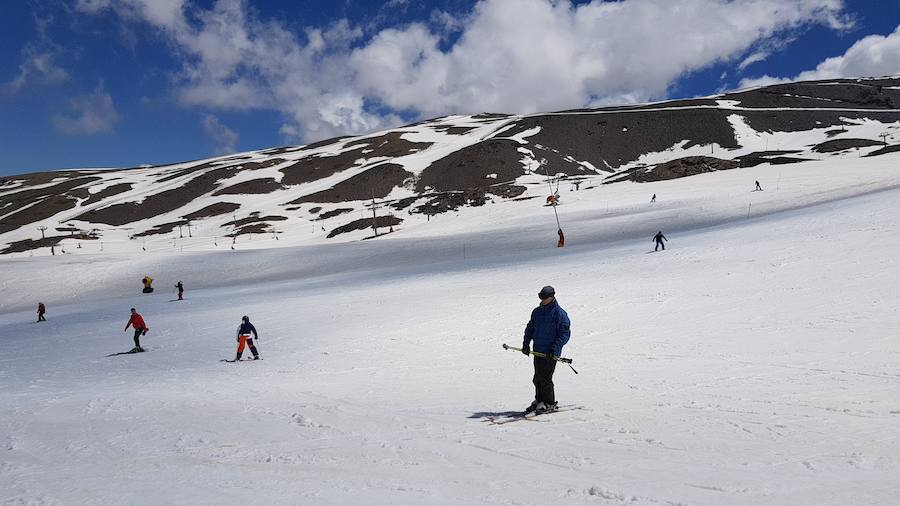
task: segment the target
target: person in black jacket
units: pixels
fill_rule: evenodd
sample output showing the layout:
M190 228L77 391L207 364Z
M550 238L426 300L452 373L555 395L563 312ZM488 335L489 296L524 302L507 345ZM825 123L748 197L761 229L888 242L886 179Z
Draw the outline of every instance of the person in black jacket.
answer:
M535 356L533 360L534 364L534 374L533 381L535 388L535 399L525 412L545 413L555 411L558 405L556 401L552 377L555 370L556 362L552 357L561 356L563 346L567 343L570 337L570 321L568 315L558 304L555 297L555 289L551 286L544 286L537 296L541 299L540 305L532 311L531 316L524 333L522 352L527 355L531 354L530 344L534 344L534 351L547 355L546 357Z
M178 292L178 299L179 301L183 300L184 287L181 281L177 281L179 282L174 286L177 288Z
M258 335L256 330L252 323L250 323L248 316L243 316L241 325L239 326L237 338L238 344L235 360L236 361L240 360L246 343L248 347L256 360L260 359L259 354L253 342L253 338L258 339Z
M666 237L663 235L661 231L657 231L659 232L654 236L653 240L656 242L656 246L654 250L654 251L658 251L660 246L661 246L663 250L665 250L665 246L663 241L667 241Z

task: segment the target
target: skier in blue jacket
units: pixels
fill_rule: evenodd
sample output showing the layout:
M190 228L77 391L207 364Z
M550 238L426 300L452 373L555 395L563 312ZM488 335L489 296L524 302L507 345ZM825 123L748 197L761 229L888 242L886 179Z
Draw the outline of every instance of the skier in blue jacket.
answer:
M241 325L239 327L237 333L237 342L239 343L234 361L240 361L245 345L249 346L250 351L253 355L253 360L257 360L260 358L258 351L253 342L253 338L259 338L256 330L252 323L250 323L248 316L243 316Z
M533 310L525 330L522 350L524 354L531 355L531 342L535 351L555 357L561 356L563 346L567 343L570 337L570 320L566 312L559 305L555 297L555 289L551 286L544 286L538 295L541 301L539 306ZM534 369L535 400L526 410L526 412L546 413L557 409L552 378L557 363L555 359L535 356L533 361Z

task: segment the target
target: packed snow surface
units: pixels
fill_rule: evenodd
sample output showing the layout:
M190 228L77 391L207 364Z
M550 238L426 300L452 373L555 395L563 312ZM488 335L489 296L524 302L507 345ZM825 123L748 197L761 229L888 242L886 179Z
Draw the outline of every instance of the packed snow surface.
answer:
M470 208L378 239L342 244L236 251L116 253L1 259L0 267L0 497L6 504L459 504L893 504L900 484L900 207L900 156L886 156L729 171L652 184L625 183L563 192L559 212L568 246L556 249L556 220L541 198ZM572 339L564 351L580 374L560 365L555 376L557 398L584 409L494 426L490 416L524 408L533 397L531 361L500 346L518 344L539 288L551 283L572 321ZM222 363L235 354L235 327L246 313L260 331L261 362ZM131 332L122 333L131 306L138 308L152 330L144 339L148 353L105 357L131 348ZM660 229L669 239L667 251L654 253L650 239ZM140 279L148 273L155 278L156 294L140 294ZM34 323L37 301L48 304L48 322ZM172 285L182 280L188 300L176 302ZM766 191L751 192L757 179Z

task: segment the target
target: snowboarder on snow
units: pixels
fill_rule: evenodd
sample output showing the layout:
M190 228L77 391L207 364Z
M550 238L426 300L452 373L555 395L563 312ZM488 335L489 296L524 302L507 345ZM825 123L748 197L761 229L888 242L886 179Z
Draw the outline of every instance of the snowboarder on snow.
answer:
M183 300L184 287L181 281L177 281L179 282L174 286L177 288L178 292L178 299L179 301Z
M250 323L248 316L242 316L242 322L238 329L237 338L238 346L236 354L235 361L240 361L245 345L249 346L249 348L254 357L254 361L260 358L257 350L253 342L253 338L258 339L258 335L256 330L252 323Z
M654 193L651 198L650 204L651 203L655 203L656 201L656 194Z
M149 276L145 276L142 280L142 283L144 286L142 293L151 293L155 290L152 287L153 278Z
M38 322L45 321L44 315L46 311L46 309L44 303L40 302L39 302L37 311L38 317Z
M758 180L756 181L755 182L755 190L753 191L763 191L760 184Z
M544 286L537 295L541 301L539 306L533 310L525 330L522 351L526 356L531 354L530 346L533 341L535 351L554 357L561 356L563 346L567 343L570 337L570 321L568 315L559 305L555 297L555 289L551 286ZM526 409L526 413L545 413L555 411L558 405L555 398L554 386L552 378L556 365L556 359L535 356L533 360L534 370L533 382L535 387L535 399L530 406Z
M667 241L667 238L663 235L661 231L657 231L659 232L653 237L653 242L654 240L656 242L656 246L654 250L654 251L658 251L660 246L661 246L663 250L665 250L665 246L663 241Z
M137 312L135 308L131 308L131 316L124 330L127 331L129 326L134 327L134 340L135 346L132 351L135 352L141 352L145 351L140 345L140 336L145 335L149 329L141 315Z

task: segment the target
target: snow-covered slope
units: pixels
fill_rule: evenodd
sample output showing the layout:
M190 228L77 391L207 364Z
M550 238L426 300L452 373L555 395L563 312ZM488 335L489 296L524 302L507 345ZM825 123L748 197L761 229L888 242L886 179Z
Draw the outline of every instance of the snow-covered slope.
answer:
M7 257L0 265L0 385L0 498L11 504L649 504L893 504L900 482L900 352L898 348L900 213L900 154L863 158L850 152L822 161L752 167L645 184L626 182L571 192L564 182L559 213L568 246L556 249L556 218L539 200L505 201L437 216L379 240L262 249L217 251L159 250L59 256ZM565 349L580 374L558 367L555 378L558 399L584 409L498 426L488 423L490 415L523 408L533 397L530 361L499 346L518 343L539 287L552 283L573 322L573 338ZM234 328L246 313L260 330L263 361L232 364L217 361L234 355ZM104 357L132 346L123 328L131 306L139 308L152 330L145 339L150 353ZM659 229L670 239L667 252L653 253L650 237ZM139 279L147 273L157 278L157 294L141 295ZM48 303L48 322L31 324L38 299ZM171 302L178 279L187 286L187 301ZM751 192L756 179L766 191Z
M840 160L896 152L895 134L900 122L900 78L883 78L783 84L706 98L633 106L526 115L483 114L440 118L369 135L328 140L301 147L282 147L160 167L39 173L0 178L0 253L16 256L153 251L205 251L309 245L353 241L372 236L372 201L376 199L375 222L382 233L393 230L400 236L424 225L443 233L432 218L490 202L523 204L520 210L537 202L524 199L545 197L578 181L586 188L616 181L655 181L715 170L798 163L807 160ZM554 178L548 189L547 176Z

